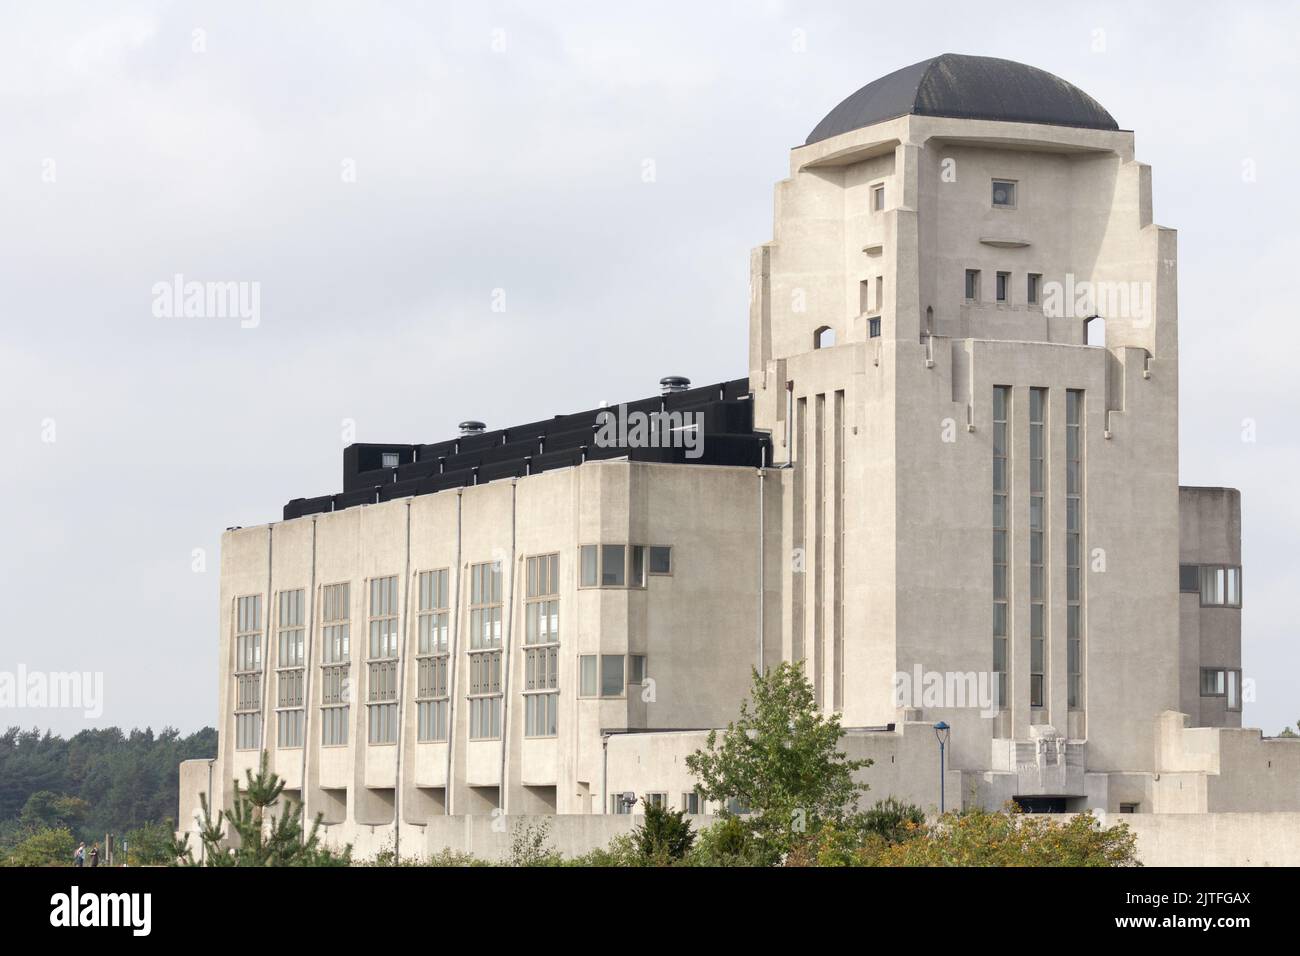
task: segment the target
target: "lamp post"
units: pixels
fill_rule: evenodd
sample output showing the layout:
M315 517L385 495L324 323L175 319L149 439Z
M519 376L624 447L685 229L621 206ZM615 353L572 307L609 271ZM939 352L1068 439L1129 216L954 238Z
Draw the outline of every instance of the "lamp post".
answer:
M940 771L940 815L944 815L945 809L944 766L945 749L950 735L950 727L946 722L940 721L934 725L934 730L939 743Z

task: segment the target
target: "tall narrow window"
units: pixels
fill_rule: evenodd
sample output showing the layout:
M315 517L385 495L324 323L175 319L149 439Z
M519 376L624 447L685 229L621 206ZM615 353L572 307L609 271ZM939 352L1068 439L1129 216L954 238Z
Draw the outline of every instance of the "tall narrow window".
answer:
M995 386L993 397L993 488L992 511L993 641L993 670L995 674L999 707L1006 707L1008 702L1007 685L1008 656L1007 651L1008 621L1008 581L1009 463L1008 422L1011 389L1007 386Z
M235 669L236 689L235 722L236 726L236 750L259 749L261 745L262 704L261 697L262 638L261 625L261 594L237 598L236 603Z
M802 397L797 400L795 410L795 457L792 481L793 487L792 520L793 553L791 559L792 617L791 660L802 665L805 655L805 603L806 595L805 550L806 546L805 533L806 441L807 399Z
M321 661L322 667L321 704L322 746L343 746L349 742L350 690L350 585L346 583L323 586L321 597Z
M1041 280L1041 274L1029 273L1027 277L1027 303L1031 305L1035 305L1039 304Z
M825 706L823 682L825 673L825 610L824 606L825 564L825 508L827 465L825 453L826 441L825 394L818 394L815 400L814 421L814 550L813 583L813 682L815 700L819 709Z
M1047 389L1033 387L1029 392L1030 539L1030 702L1032 707L1044 707L1046 692L1046 638L1045 511L1045 462Z
M832 570L833 579L832 692L832 706L837 711L843 710L844 676L844 595L845 473L845 391L837 390L834 394L833 421L835 448L833 487L834 523L833 532L834 566Z
M525 657L524 701L526 737L548 737L557 735L558 689L558 657L560 636L558 627L559 589L558 574L559 554L551 554L526 558L526 574L525 629L524 633Z
M425 742L448 740L449 700L448 686L449 664L448 648L449 608L448 569L420 572L417 579L417 740Z
M398 689L397 684L399 650L398 643L398 581L395 575L370 580L369 607L369 639L367 673L367 699L368 741L373 744L388 744L397 742Z
M965 282L964 297L969 302L974 302L978 300L979 296L979 280L980 274L979 270L969 269L965 271Z
M1067 665L1068 706L1073 709L1082 709L1083 641L1082 596L1082 510L1083 506L1082 433L1083 391L1069 390L1066 394L1066 515Z
M502 684L502 565L497 561L472 565L470 572L471 588L469 611L470 617L470 681L469 698L471 739L496 739L501 737Z
M873 211L883 211L885 207L885 185L875 185L872 190L873 204Z
M1006 304L1009 300L1010 273L1006 272L997 272L996 277L996 300L1000 303Z
M304 611L305 593L303 589L279 592L278 601L278 648L276 677L277 681L277 746L284 748L294 748L303 746L304 712Z

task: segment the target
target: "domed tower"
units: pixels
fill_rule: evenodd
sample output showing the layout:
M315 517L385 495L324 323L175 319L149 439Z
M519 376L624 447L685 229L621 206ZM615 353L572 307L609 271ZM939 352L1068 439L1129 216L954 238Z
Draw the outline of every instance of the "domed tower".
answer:
M946 53L883 76L838 104L791 153L790 175L776 186L774 238L752 252L750 372L759 426L772 429L776 463L787 463L784 530L793 557L784 577L783 641L785 658L806 660L824 709L841 711L845 726L943 720L951 724L955 767L993 769L974 781L987 805L1013 793L1082 797L1093 770L1151 770L1155 716L1179 703L1176 234L1152 222L1149 168L1134 160L1134 140L1095 99L1064 80L1033 67L998 59ZM985 687L998 698L991 707L979 700ZM1023 771L1033 753L1038 777Z

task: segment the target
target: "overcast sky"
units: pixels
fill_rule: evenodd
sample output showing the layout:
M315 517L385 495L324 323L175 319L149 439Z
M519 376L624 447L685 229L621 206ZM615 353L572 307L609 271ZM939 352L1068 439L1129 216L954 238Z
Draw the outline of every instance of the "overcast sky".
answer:
M0 670L102 671L104 712L93 722L75 711L0 710L0 722L74 732L86 726L176 726L187 732L216 720L219 536L224 527L277 520L285 500L340 490L344 420L360 441L435 441L470 416L497 426L652 393L665 373L713 382L746 374L748 250L771 237L772 185L787 172L788 152L841 99L876 76L945 51L1013 58L1052 71L1092 93L1137 139L1138 158L1153 165L1155 220L1179 230L1183 484L1230 485L1244 492L1244 675L1257 689L1245 721L1273 733L1300 717L1296 615L1300 456L1296 365L1300 323L1281 287L1297 274L1298 12L1294 4L1169 4L1166 16L1119 4L880 4L771 2L614 4L28 3L0 7L0 525ZM155 318L153 286L175 276L260 283L260 321ZM505 312L492 310L495 289L505 290Z

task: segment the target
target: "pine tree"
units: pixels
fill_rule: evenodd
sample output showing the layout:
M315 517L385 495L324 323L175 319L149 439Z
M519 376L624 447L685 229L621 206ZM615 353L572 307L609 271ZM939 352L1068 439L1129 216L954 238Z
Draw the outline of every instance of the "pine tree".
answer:
M258 772L245 771L246 786L241 788L238 780L234 781L233 805L213 818L206 794L200 794L201 810L199 837L203 848L202 861L196 863L186 837L174 843L177 860L184 865L229 866L306 866L350 863L351 846L337 854L320 845L319 836L322 814L317 815L309 831L304 833L301 818L301 805L291 800L285 800L278 816L270 812L280 798L285 784L268 766L268 753L263 751Z

